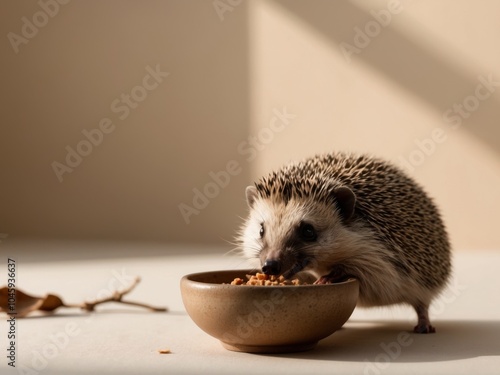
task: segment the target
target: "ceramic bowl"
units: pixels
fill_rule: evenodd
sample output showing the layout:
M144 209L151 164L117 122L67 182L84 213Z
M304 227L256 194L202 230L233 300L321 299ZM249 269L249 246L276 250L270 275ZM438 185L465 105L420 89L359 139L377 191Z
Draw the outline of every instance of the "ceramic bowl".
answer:
M348 320L356 305L359 291L359 282L354 279L339 283L323 285L275 286L248 286L228 284L236 277L245 279L245 275L251 273L251 270L225 270L190 274L183 277L180 284L183 303L190 317L203 331L220 340L223 346L228 350L258 353L272 353L301 351L311 349L322 339L334 333Z

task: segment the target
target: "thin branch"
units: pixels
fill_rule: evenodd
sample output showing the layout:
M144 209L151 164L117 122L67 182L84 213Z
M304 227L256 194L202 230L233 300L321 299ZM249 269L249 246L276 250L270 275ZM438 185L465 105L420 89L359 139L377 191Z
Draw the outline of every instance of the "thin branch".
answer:
M105 303L109 302L113 302L125 304L142 307L149 309L149 310L161 312L168 311L168 309L164 307L155 307L148 304L138 302L126 301L122 300L123 296L131 292L137 285L140 281L140 277L137 276L134 280L131 285L121 291L115 291L112 296L91 302L84 302L80 304L76 305L72 305L71 307L79 307L84 310L89 311L94 311L96 306ZM70 307L69 304L65 306Z
M121 300L120 303L134 306L143 307L156 312L165 312L169 310L165 307L156 307L146 304L138 302L128 301Z

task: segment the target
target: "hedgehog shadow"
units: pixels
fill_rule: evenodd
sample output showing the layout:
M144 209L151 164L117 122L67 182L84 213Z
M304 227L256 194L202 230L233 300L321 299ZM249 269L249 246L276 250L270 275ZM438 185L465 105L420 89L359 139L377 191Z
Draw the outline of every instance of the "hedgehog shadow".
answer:
M479 321L457 320L455 321L436 321L437 333L425 335L411 333L408 322L379 322L351 321L342 329L330 336L320 341L315 349L307 352L272 355L278 357L302 359L359 362L367 361L374 362L387 362L388 357L392 363L421 362L438 362L474 358L482 356L498 356L500 352L500 346L498 340L500 336L500 321Z

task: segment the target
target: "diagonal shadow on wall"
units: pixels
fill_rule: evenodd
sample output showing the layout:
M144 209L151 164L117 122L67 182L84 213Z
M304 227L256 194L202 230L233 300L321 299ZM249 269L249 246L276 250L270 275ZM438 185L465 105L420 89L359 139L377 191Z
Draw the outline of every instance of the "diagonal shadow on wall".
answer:
M452 57L437 53L399 30L389 23L378 35L374 36L370 44L358 53L354 53L350 57L368 65L431 107L441 115L453 107L454 103L461 104L469 95L474 95L481 75L486 80L491 73L478 67L460 68L452 61ZM373 16L368 12L347 1L317 1L313 3L297 0L272 0L301 20L320 32L332 42L332 47L343 53L339 45L344 42L354 46L355 26L363 29L368 21L374 20ZM461 119L460 129L465 129L500 155L500 104L497 98L491 97L479 103L476 110L468 112ZM453 124L443 118L442 123L435 125L446 128ZM500 83L500 77L493 76L494 82ZM472 98L468 107L473 108ZM399 18L399 13L391 16ZM498 91L500 86L492 88Z

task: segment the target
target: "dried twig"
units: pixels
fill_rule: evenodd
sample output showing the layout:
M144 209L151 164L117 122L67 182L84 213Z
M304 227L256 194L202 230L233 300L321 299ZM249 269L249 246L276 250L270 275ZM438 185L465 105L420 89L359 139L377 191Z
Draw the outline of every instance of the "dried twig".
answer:
M53 312L60 307L74 308L76 307L89 312L94 311L96 306L109 302L113 302L146 308L152 311L159 312L164 312L169 310L164 307L157 307L143 303L123 300L124 296L132 291L140 281L140 277L136 277L131 285L120 291L116 291L108 298L97 299L91 302L84 302L77 304L66 304L59 296L52 294L48 294L43 297L35 297L27 294L18 289L14 291L10 288L4 287L0 289L0 310L9 314L16 314L17 317L23 317L33 311ZM12 301L12 293L15 293L15 301L14 305L8 300Z
M131 285L121 291L115 291L111 297L105 298L100 300L96 300L92 302L84 302L78 305L74 305L71 307L79 307L84 310L89 311L94 311L95 306L108 302L114 302L136 306L143 307L149 309L153 311L162 312L167 311L167 308L163 307L156 307L146 304L138 302L126 301L122 300L122 297L132 291L135 287L140 281L140 277L137 276Z

